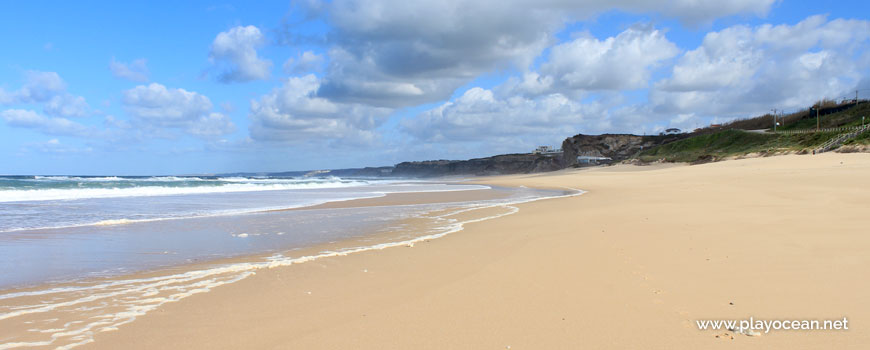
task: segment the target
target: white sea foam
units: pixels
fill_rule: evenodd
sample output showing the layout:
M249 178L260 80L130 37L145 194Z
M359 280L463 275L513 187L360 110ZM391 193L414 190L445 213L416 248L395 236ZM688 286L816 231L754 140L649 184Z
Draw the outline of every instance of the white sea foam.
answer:
M488 190L492 187L484 185L469 185L465 184L461 185L447 184L430 184L422 185L413 183L411 184L396 184L392 185L390 190L382 191L380 193L388 194L393 193L406 193L410 192L417 193L442 192L469 191L470 190ZM406 191L401 189L406 186L411 188Z
M288 183L311 182L332 182L341 181L342 178L333 176L323 177L307 177L303 179L290 177L286 178L274 177L242 177L238 176L224 177L175 176L126 177L112 176L96 176L92 177L70 176L34 176L33 179L17 179L20 181L50 181L59 182L63 181L86 182L129 182L133 183L138 182L230 182L253 183Z
M463 230L465 224L493 219L513 214L520 210L514 205L547 199L580 195L584 192L576 189L573 193L556 196L494 201L467 205L446 213L428 217L437 221L437 226L430 233L406 240L356 247L299 257L272 256L265 261L236 263L216 266L205 269L154 277L116 280L88 285L77 285L47 289L0 294L0 300L29 300L29 304L12 307L0 307L0 321L11 320L24 316L32 319L48 312L78 310L78 313L69 313L81 319L69 320L59 327L57 318L42 319L45 329L34 328L47 337L28 334L26 340L4 339L5 343L0 343L0 350L37 346L55 346L59 349L68 349L92 342L95 333L117 330L120 326L127 324L165 304L178 301L192 295L208 292L214 288L239 281L255 274L259 270L288 266L324 258L343 256L355 253L403 246L412 247L416 244L445 236ZM505 211L475 219L459 220L455 218L457 214L491 208L504 208ZM33 302L34 298L42 300Z
M46 201L53 200L69 200L95 198L106 198L156 196L240 192L271 191L280 190L332 188L361 186L369 183L362 181L307 182L296 181L284 183L235 183L212 186L178 187L168 186L147 186L120 188L63 188L15 190L0 190L0 202Z
M130 219L126 218L99 220L101 221L72 224L64 224L48 226L20 227L12 227L0 229L0 233L33 230L47 230L94 226L112 226L161 221L189 219L211 217L259 213L271 211L295 209L318 205L326 203L383 197L386 194L382 192L371 192L369 193L359 193L354 196L326 199L317 199L305 202L301 202L291 205L234 209L228 210L219 210L208 212L199 212L189 213L182 215L149 218L143 219Z
M127 218L109 219L88 223L32 227L16 227L0 229L0 232L8 232L39 229L55 229L88 226L109 226L148 222L194 218L245 214L277 210L284 210L317 205L325 203L340 202L362 199L382 197L388 194L403 193L422 193L484 190L491 189L491 187L482 185L454 185L447 187L432 185L421 186L417 185L407 190L385 190L356 193L352 196L337 198L315 200L289 205L214 211L205 213L191 213L184 215L149 218L145 219L131 219ZM363 184L346 183L346 186L326 187L305 187L305 189L362 186ZM3 202L2 191L0 191L0 202ZM206 192L210 194L219 192Z
M128 219L116 219L112 220L104 220L97 222L92 225L97 226L105 226L116 225L129 224L135 222L136 222L136 220Z

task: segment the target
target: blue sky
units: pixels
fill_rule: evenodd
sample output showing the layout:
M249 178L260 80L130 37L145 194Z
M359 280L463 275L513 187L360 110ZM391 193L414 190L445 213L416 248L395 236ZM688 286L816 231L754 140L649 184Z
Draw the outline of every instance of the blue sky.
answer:
M797 110L821 98L841 98L858 90L868 98L870 64L868 6L865 2L717 1L646 3L638 1L564 2L415 1L335 1L231 3L197 2L90 2L86 5L63 2L15 2L0 11L3 51L0 61L0 174L170 174L292 170L389 165L403 160L456 159L527 150L538 144L558 144L571 134L615 132L652 133L671 126L689 129L715 122L765 113L771 108Z

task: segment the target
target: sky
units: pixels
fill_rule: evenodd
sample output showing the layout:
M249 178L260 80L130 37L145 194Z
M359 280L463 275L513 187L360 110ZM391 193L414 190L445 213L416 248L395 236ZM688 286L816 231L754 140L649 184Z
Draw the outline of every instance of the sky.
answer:
M689 130L709 124L770 113L771 109L795 111L822 99L870 98L870 5L865 1L688 0L666 1L610 0L567 1L553 0L404 1L400 0L314 0L289 2L123 1L101 2L20 1L5 4L0 19L0 174L146 175L284 171L392 165L407 160L458 159L531 151L537 145L559 146L564 138L577 134L623 133L652 134L673 127Z

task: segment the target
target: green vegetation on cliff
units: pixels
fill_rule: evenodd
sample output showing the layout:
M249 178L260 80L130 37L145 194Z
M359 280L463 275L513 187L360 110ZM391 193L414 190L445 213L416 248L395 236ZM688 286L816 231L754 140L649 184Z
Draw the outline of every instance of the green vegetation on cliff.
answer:
M704 133L649 149L640 153L635 157L645 162L662 160L676 162L696 162L713 161L728 157L740 156L752 153L798 152L805 151L810 152L830 139L840 134L840 132L826 132L791 134L781 134L750 132L739 129L743 127L756 127L767 119L768 125L773 123L770 115L732 122L718 129L705 129ZM866 123L870 123L870 103L865 102L841 111L822 116L820 122L822 128L848 127L861 126L863 116L867 117ZM784 131L797 130L810 130L816 128L816 117L805 111L788 116L787 123L778 129ZM870 145L870 131L844 143L848 145Z
M849 140L848 141L843 144L845 145L870 145L870 130L867 130L853 139Z
M821 117L819 121L821 128L845 127L860 126L862 123L862 116L868 117L866 122L870 122L870 103L861 103L856 106L839 112L826 115ZM795 122L787 123L779 129L781 130L791 130L814 129L817 125L816 115L808 114Z
M750 153L770 153L786 151L808 151L822 144L839 133L833 132L826 132L788 135L778 134L755 133L739 130L726 130L709 134L695 136L663 145L640 153L637 158L645 162L661 160L676 162L694 162L711 161L727 157L746 155Z

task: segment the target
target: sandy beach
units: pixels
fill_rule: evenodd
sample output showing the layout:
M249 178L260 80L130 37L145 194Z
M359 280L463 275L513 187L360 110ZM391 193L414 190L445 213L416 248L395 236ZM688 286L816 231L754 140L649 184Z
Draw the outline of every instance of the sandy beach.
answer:
M746 159L691 166L662 165L641 167L628 165L530 175L482 178L475 181L493 185L584 189L585 195L519 204L518 214L466 225L465 230L411 247L400 247L317 260L312 262L262 271L242 281L163 306L116 331L99 333L85 348L292 349L684 349L715 348L782 349L813 348L863 349L870 341L870 301L866 297L870 264L868 226L870 158L867 154L827 154ZM780 330L754 337L725 330L698 330L696 320L741 318L763 319L849 319L849 330Z

